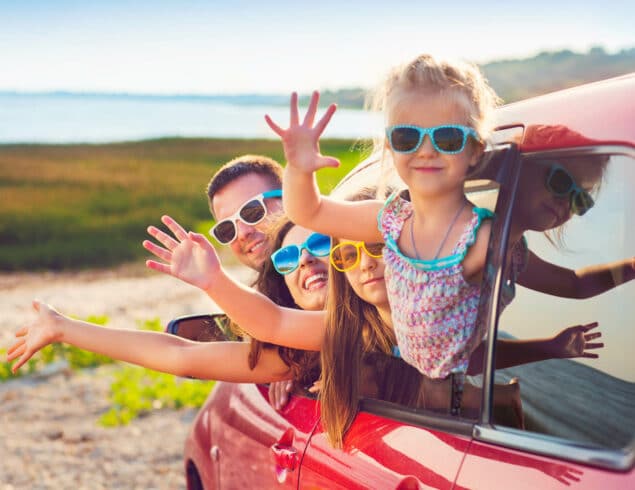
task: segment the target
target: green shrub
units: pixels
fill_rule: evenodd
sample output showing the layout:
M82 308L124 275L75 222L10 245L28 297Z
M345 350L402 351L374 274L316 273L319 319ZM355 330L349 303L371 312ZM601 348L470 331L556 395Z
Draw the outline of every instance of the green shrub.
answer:
M110 395L111 408L100 417L99 422L102 426L110 427L127 424L136 417L156 409L168 408L173 409L179 409L187 407L196 408L202 406L213 386L214 382L178 378L172 375L158 372L143 368L126 366L115 372Z

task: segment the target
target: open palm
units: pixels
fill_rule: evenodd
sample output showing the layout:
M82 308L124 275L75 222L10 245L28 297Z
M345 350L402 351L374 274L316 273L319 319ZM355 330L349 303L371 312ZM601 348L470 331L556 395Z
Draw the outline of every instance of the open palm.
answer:
M58 320L62 318L61 314L51 307L38 301L33 301L33 308L38 314L37 319L30 324L19 329L15 334L16 339L7 352L7 361L19 360L11 367L13 374L36 353L44 347L58 340L59 332L57 326Z
M588 351L603 348L604 344L600 342L590 342L603 336L601 332L595 332L589 333L590 330L598 327L598 323L594 322L589 324L569 327L565 329L555 336L553 345L555 357L564 358L574 358L578 357L595 358L600 356L596 353Z
M142 242L145 248L163 261L147 260L146 265L150 268L175 277L204 290L209 289L213 283L214 278L220 267L220 263L215 250L206 238L200 234L186 231L173 219L168 216L162 216L162 222L173 232L174 238L151 225L147 232L164 246L160 246L149 240Z
M319 147L319 139L336 109L335 103L330 105L320 120L314 125L319 99L319 92L315 91L312 95L307 112L302 123L299 123L298 96L295 92L291 95L290 110L290 124L288 129L283 129L274 122L269 115L265 115L265 120L270 127L282 140L286 159L289 165L293 168L307 173L311 173L323 167L338 167L339 161L335 158L321 155Z

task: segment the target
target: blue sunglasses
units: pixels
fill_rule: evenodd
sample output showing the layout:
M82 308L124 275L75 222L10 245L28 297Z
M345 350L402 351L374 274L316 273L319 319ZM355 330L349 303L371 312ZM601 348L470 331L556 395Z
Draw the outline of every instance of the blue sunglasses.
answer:
M289 274L294 271L299 267L302 250L306 250L315 257L324 257L329 255L331 247L331 237L318 233L312 233L302 244L298 245L292 244L281 248L272 254L271 259L277 272L283 275Z
M594 206L595 202L589 192L579 186L573 177L565 168L554 162L544 162L551 166L545 182L546 187L554 196L562 198L568 198L571 212L580 216L583 215Z
M400 153L413 153L417 151L421 145L425 136L428 135L436 151L445 154L457 154L464 150L468 135L472 136L475 140L480 141L478 135L474 129L463 125L444 125L427 128L411 125L396 125L386 128L386 136L393 151Z

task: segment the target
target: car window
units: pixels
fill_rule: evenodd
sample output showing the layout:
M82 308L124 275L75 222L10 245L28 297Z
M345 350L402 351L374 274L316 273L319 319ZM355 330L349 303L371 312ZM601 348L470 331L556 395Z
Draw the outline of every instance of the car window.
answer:
M545 341L537 352L525 352L527 359L537 355L542 360L495 371L495 382L503 384L515 381L520 393L525 431L564 439L593 447L620 449L632 444L635 433L635 354L635 280L593 297L577 299L558 297L570 294L571 283L566 280L556 281L557 274L536 259L568 269L590 272L589 266L618 261L635 256L635 232L633 225L635 202L632 185L635 180L635 160L631 152L614 148L594 148L592 152L555 152L532 155L524 158L512 214L511 229L528 229L524 234L528 250L518 249L515 262L508 262L500 299L505 304L504 295L516 296L499 318L497 339L541 339ZM628 269L615 269L605 280L622 282ZM549 294L532 290L531 286L549 289ZM503 418L496 422L502 426L511 425ZM513 274L518 276L518 284L513 284Z
M422 376L415 368L395 356L375 352L366 355L363 368L363 384L362 395L367 400L377 400L399 405L391 409L391 416L399 417L399 408L412 409L424 415L435 415L450 416L450 403L452 386L450 380L431 380ZM489 171L487 174L480 174L466 182L466 193L473 205L495 211L500 187ZM468 377L464 389L462 406L459 415L461 419L476 420L480 414L482 392L479 380ZM509 405L511 410L512 398L506 394L514 391L514 386L496 387L499 402L502 396L506 397L504 404ZM501 151L488 155L489 165L494 169L499 167L506 153ZM379 405L364 403L365 407L376 407ZM399 181L395 181L394 187L399 189ZM349 186L355 179L350 179ZM406 410L411 414L413 410Z

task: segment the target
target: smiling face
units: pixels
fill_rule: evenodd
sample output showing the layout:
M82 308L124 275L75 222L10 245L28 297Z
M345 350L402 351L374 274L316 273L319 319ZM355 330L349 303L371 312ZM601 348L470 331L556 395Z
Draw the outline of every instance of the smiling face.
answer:
M521 231L530 230L542 232L559 227L568 221L574 215L571 206L571 192L559 195L549 190L547 181L554 166L565 170L576 186L575 192L579 190L593 193L601 180L605 162L597 157L580 157L554 160L527 161L523 166L514 212L514 226Z
M271 180L261 174L251 173L237 178L226 185L215 194L212 203L213 210L217 220L220 221L234 214L248 200L266 191L273 190ZM255 225L250 225L237 220L235 224L237 231L237 237L229 246L240 262L249 267L256 270L260 268L264 261L269 258L271 251L269 239L264 232L270 224L268 218ZM283 211L281 198L270 198L265 200L269 215Z
M387 148L391 153L397 173L409 188L413 198L417 195L431 197L452 191L461 192L469 169L477 163L483 147L469 136L463 152L455 154L445 154L437 151L427 134L418 149L412 153L400 153L392 150L388 141L386 141ZM449 97L444 94L416 91L403 94L388 112L388 126L399 125L412 125L426 128L451 124L469 126L469 117L460 97Z
M285 282L294 300L299 307L306 310L323 310L326 299L328 275L328 257L315 257L305 250L302 251L298 268L294 271L284 276ZM298 245L302 244L313 232L297 225L289 230L282 243L282 247L293 244Z

